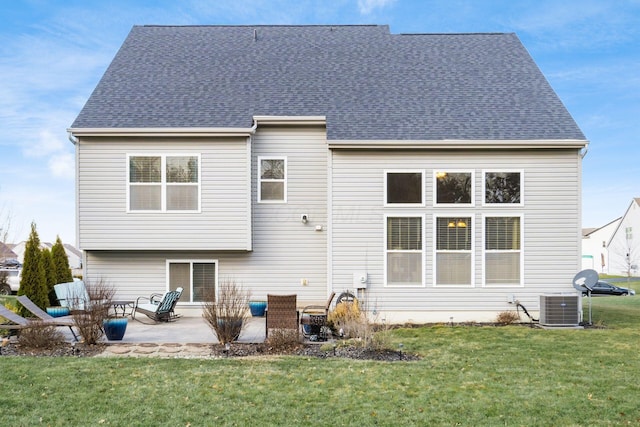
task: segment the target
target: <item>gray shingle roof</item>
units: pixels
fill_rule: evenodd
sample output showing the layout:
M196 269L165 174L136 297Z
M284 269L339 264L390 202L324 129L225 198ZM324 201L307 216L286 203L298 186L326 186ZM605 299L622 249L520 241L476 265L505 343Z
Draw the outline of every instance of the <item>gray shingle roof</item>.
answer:
M211 127L251 127L253 115L326 116L328 139L333 140L353 140L530 139L586 139L515 34L390 34L388 26L135 26L72 126L78 128Z

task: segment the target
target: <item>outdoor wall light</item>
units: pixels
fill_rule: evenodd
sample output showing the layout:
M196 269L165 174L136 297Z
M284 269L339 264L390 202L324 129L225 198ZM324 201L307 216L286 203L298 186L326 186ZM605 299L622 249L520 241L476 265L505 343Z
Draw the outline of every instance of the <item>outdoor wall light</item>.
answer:
M301 217L301 221L304 225L305 224L308 222L308 215L306 214L302 214Z

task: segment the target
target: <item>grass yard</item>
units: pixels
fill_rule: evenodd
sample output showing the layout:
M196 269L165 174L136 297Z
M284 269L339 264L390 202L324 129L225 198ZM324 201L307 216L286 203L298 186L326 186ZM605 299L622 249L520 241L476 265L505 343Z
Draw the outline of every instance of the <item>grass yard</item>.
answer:
M593 298L593 321L604 329L570 330L545 330L519 326L497 327L426 327L394 330L395 344L402 343L405 351L417 352L424 358L418 362L381 362L278 357L226 360L102 358L40 358L0 357L1 424L15 426L48 425L52 426L87 425L129 426L136 425L200 426L223 425L281 425L368 426L372 425L557 426L640 425L640 296Z

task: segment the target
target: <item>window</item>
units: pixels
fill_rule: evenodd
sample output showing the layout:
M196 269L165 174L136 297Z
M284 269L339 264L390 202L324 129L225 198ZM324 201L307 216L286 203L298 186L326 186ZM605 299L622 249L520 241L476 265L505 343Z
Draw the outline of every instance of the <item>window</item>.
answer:
M435 285L472 285L472 222L470 217L464 217L452 216L450 217L437 217L435 226L436 244L436 260L435 264L436 274Z
M423 180L421 172L388 172L385 174L386 198L386 204L423 204Z
M485 285L521 285L521 263L522 259L521 246L521 218L517 216L502 216L498 217L485 217Z
M422 286L423 282L423 246L422 229L423 219L421 216L407 217L392 217L390 216L386 218L386 284L389 286Z
M449 205L454 204L460 204L473 205L473 174L470 172L455 172L435 171L435 191L436 195L435 200L436 204L445 204Z
M129 211L200 211L200 197L199 156L195 155L181 156L168 155L148 156L129 155L128 159L129 199Z
M484 200L485 204L521 204L522 173L518 172L485 172L485 196Z
M179 301L182 302L204 302L208 294L216 291L217 275L217 261L168 261L168 267L169 289L172 290L182 287L183 291Z
M286 202L287 198L287 187L286 182L287 166L285 158L258 158L259 168L258 202Z

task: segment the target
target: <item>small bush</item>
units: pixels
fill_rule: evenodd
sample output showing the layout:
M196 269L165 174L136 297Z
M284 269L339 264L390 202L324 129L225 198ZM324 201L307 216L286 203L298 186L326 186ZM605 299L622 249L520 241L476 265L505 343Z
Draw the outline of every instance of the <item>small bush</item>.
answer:
M498 314L496 319L496 323L500 325L507 325L512 324L519 321L520 317L518 313L514 311L503 311Z
M363 314L360 310L358 300L354 299L353 301L346 301L338 303L328 316L327 321L330 327L335 331L339 332L340 335L348 337L358 336L358 330L363 320Z
M55 348L61 345L65 342L64 335L54 326L46 324L38 320L33 320L28 328L21 329L19 337L19 341L20 345L28 349L50 349Z
M101 278L98 282L92 284L85 282L87 293L90 300L84 303L84 310L73 311L74 323L83 339L85 343L90 345L97 344L104 334L103 323L104 319L108 318L110 309L112 305L113 296L115 295L115 289Z
M300 346L300 342L298 333L296 330L286 329L271 329L268 337L265 341L265 344L268 350L275 353L284 352L288 352L297 348Z
M355 299L352 301L346 301L338 303L334 310L329 313L328 320L329 325L343 338L348 338L348 344L374 351L386 350L392 348L392 338L389 326L384 324L378 325L371 321L367 316L360 308L359 301Z
M249 315L248 304L251 295L250 292L245 290L233 280L225 280L220 283L217 299L214 290L210 291L206 296L203 306L203 317L213 331L220 343L224 344L236 341L246 324Z

